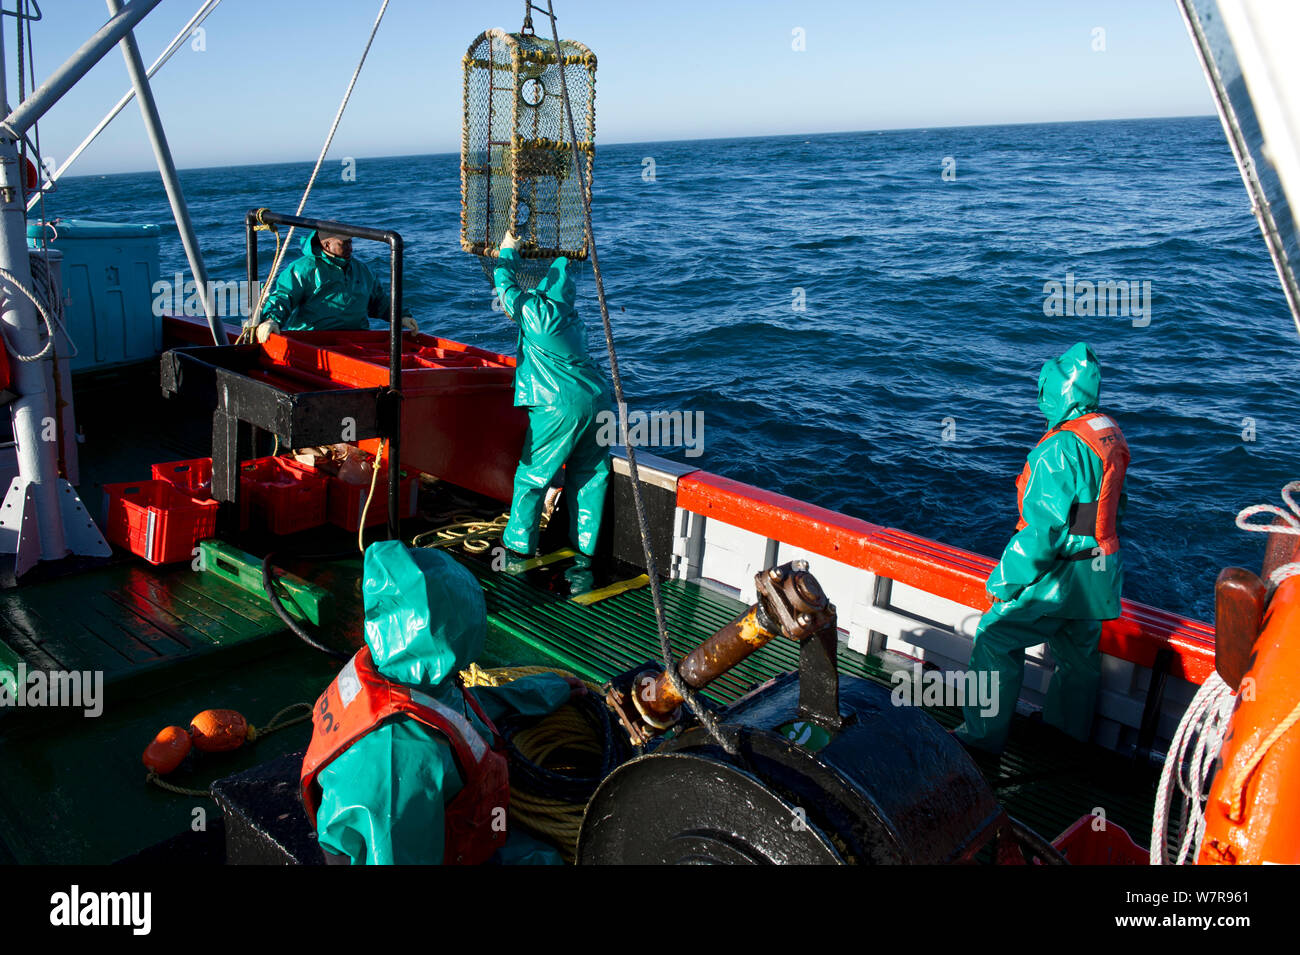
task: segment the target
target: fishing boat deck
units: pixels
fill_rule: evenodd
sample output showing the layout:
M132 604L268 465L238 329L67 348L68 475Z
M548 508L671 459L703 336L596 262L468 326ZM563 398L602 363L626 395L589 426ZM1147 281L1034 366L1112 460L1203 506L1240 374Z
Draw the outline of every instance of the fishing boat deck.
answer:
M195 838L174 842L184 857L220 861L220 822L213 804L200 796L180 795L147 784L139 754L158 730L210 707L235 707L260 726L289 704L313 701L332 676L336 662L299 642L273 613L264 597L184 564L156 567L121 552L104 565L0 591L0 669L97 671L103 675L102 716L84 716L81 709L1 709L0 724L0 862L115 862L184 832ZM563 582L571 561L560 560L516 576L492 570L489 555L458 554L484 587L490 630L481 665L547 665L567 669L597 683L660 655L649 588L629 589L588 605L572 601ZM1098 807L1142 842L1149 826L1157 772L1106 751L1073 746L1017 717L1007 754L985 774L1008 809L1049 839ZM90 513L100 517L103 483L147 478L149 463L205 454L207 422L176 419L150 375L108 382L102 401L79 386L78 405L86 429L80 491ZM277 565L331 591L335 606L333 620L319 631L322 641L341 650L361 644L360 557L319 561L291 555L337 553L356 546L355 535L324 529L284 539L240 543L259 557L273 547ZM744 609L734 598L695 583L673 580L662 587L676 653L687 652ZM306 746L308 725L299 723L231 754L208 754L173 775L176 785L202 791L214 780ZM778 674L797 667L797 647L776 640L712 684L707 695L726 704ZM403 525L403 537L440 525L467 506L465 495L437 484L421 496L421 517ZM890 685L889 673L912 662L840 649L841 672ZM598 567L598 584L635 577L635 567ZM931 715L949 729L961 719L953 709L930 709ZM470 509L490 519L501 506L481 498ZM150 428L130 428L121 421L124 408ZM192 832L202 819L211 838Z
M296 642L259 598L189 568L153 568L133 561L0 594L0 620L8 626L6 662L105 672L105 712L95 719L69 713L54 721L14 712L0 723L0 852L22 862L109 862L189 829L202 799L169 793L146 784L138 753L157 730L209 706L234 707L258 724L291 702L311 702L333 673L334 662ZM485 589L490 632L482 664L559 666L597 682L658 656L658 640L648 588L627 591L587 606L554 592L564 561L519 577L493 571L484 560L464 558ZM1063 748L1018 718L1009 750L996 768L985 771L1007 809L1050 838L1096 807L1140 839L1149 824L1156 775L1115 754ZM668 580L662 588L669 622L679 653L705 638L744 609L736 600L693 583ZM305 746L309 731L304 723L237 753L210 757L176 782L188 788L204 788L211 780ZM797 648L776 641L715 682L708 695L728 703L762 682L797 666ZM316 572L341 599L332 644L354 646L359 639L358 558L318 564ZM893 662L841 650L841 672L888 684ZM946 728L960 721L953 710L929 710Z

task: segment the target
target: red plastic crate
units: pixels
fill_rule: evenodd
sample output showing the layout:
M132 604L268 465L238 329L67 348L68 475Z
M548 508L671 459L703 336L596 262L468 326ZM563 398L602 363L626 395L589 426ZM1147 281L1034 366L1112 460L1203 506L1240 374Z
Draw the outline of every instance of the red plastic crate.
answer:
M284 457L270 457L248 461L242 465L240 478L241 524L258 526L277 535L286 535L320 526L326 522L327 508L328 480L313 469Z
M1072 865L1149 865L1149 851L1137 845L1124 828L1108 820L1101 830L1092 828L1096 817L1087 813L1054 840L1053 844Z
M329 476L328 509L329 522L351 532L359 531L362 511L370 491L370 484L361 485L344 482L334 476ZM374 495L366 515L366 526L372 526L386 522L388 517L388 482L387 467L380 471ZM411 517L416 513L419 485L415 476L404 469L400 472L399 485L399 520Z
M106 533L109 540L155 564L160 564L192 559L196 542L214 536L218 506L217 502L197 500L163 481L150 480L105 485L107 522Z
M211 500L212 459L208 457L195 459L153 464L151 468L151 475L154 480L164 481L195 498L202 500Z

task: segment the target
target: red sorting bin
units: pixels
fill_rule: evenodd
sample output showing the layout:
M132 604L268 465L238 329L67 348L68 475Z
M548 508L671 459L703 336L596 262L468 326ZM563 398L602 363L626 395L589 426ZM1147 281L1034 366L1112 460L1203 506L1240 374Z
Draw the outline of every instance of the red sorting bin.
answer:
M328 487L328 479L313 469L284 457L268 457L245 462L240 469L241 525L261 527L277 535L286 535L317 527L326 522Z
M212 461L210 457L193 459L153 464L151 468L151 475L154 480L164 481L196 499L211 500Z
M1099 824L1096 816L1089 814L1083 816L1052 842L1071 865L1149 865L1149 851L1137 845L1124 828L1108 820ZM1094 823L1098 824L1099 828L1094 828Z
M362 511L370 491L370 484L355 484L342 481L335 476L329 476L328 509L329 522L341 528L354 532L360 529ZM388 516L388 473L386 468L381 468L366 517L366 527L386 523ZM399 520L411 517L416 513L419 485L415 475L404 469L399 472Z
M198 500L162 480L105 484L106 508L106 535L110 541L155 564L160 564L192 559L194 548L198 541L212 536L215 532L218 506L216 502Z

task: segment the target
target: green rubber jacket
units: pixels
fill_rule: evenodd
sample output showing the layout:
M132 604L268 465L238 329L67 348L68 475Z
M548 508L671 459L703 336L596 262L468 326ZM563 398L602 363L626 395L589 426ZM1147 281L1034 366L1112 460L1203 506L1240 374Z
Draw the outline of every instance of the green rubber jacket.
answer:
M608 399L604 376L588 354L585 326L575 310L576 293L567 257L556 258L535 290L526 291L517 284L512 269L520 259L514 249L501 251L500 264L494 271L494 284L505 313L519 328L514 405L520 407L544 406L556 408L604 406Z
M1013 535L986 584L989 595L1037 611L1038 616L1100 620L1119 617L1123 572L1122 552L1089 560L1067 561L1061 558L1094 549L1097 545L1095 537L1070 533L1069 512L1073 503L1090 503L1099 499L1103 462L1077 436L1063 430L1042 441L1027 455L1032 474L1023 495L1023 517L1028 525ZM1047 421L1048 429L1099 409L1101 374L1095 353L1082 341L1043 365L1039 380L1039 407ZM1121 495L1118 515L1122 518L1127 502L1125 493Z
M301 244L303 255L280 271L262 309L260 321L276 321L284 331L365 330L369 328L368 317L386 317L389 304L388 292L368 267L355 257L342 258L331 255L321 248L315 231L309 231Z
M438 732L404 717L387 722L365 735L322 770L318 778L322 793L317 822L319 842L326 851L349 857L354 864L441 864L444 846L444 807L464 786L450 745ZM489 732L465 704L453 677L483 651L486 629L484 596L473 575L440 549L408 548L398 540L373 544L365 551L363 587L365 613L364 636L379 672L388 679L415 687L462 714L490 742ZM472 690L490 720L512 713L541 716L554 711L569 699L570 687L560 676L548 674L526 677L500 687L479 687ZM556 851L512 828L506 846L497 854L498 862L559 864Z

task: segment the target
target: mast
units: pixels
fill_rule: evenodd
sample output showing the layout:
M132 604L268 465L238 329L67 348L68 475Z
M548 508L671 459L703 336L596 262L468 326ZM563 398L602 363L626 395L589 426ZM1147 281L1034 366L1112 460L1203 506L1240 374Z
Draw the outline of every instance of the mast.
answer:
M148 14L161 0L135 0L119 10L40 86L0 123L0 266L7 274L0 277L5 293L0 318L13 362L14 389L19 396L11 406L19 469L0 508L0 553L11 565L6 568L16 579L42 560L57 560L71 555L108 556L111 550L69 483L59 477L54 437L56 413L52 396L54 329L50 328L46 345L42 345L36 305L23 291L31 288L23 171L17 147L29 128Z

